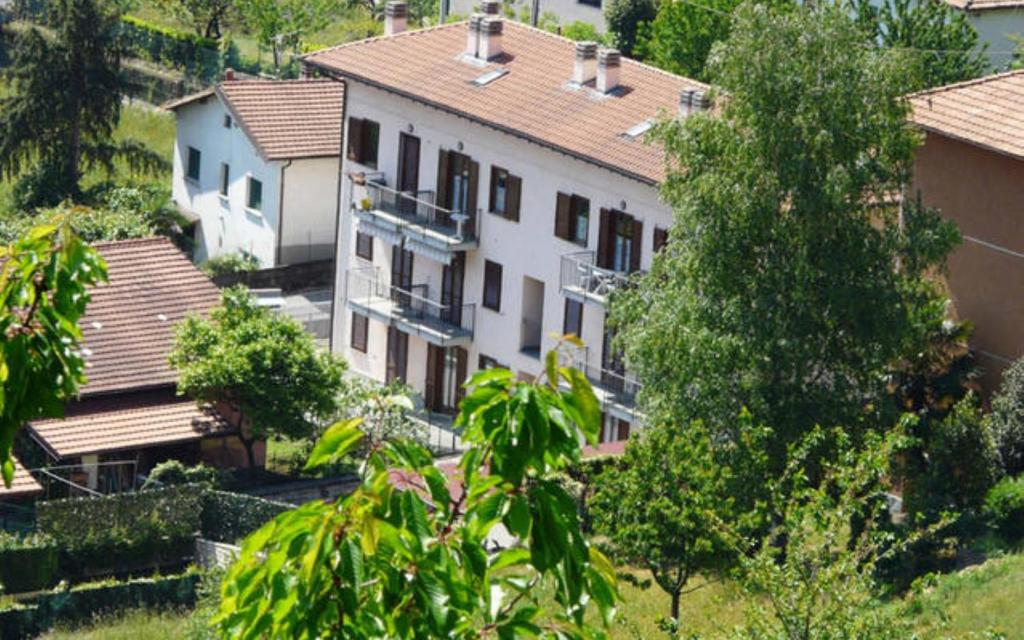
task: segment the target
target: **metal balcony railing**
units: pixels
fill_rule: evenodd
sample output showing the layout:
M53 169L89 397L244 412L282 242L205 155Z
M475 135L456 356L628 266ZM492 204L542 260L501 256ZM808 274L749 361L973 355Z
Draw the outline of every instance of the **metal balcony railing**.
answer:
M604 304L612 292L627 285L629 281L625 274L597 266L594 251L584 251L567 254L561 257L560 274L560 287L562 291Z
M390 285L378 268L351 270L347 272L346 295L349 302L369 313L385 317L391 322L402 325L429 341L445 346L456 340L473 337L475 318L475 304L451 305L430 299L428 284L419 284L406 288Z
M435 192L427 190L417 191L399 191L378 182L367 180L365 184L371 209L382 211L402 219L409 223L420 226L427 230L447 236L458 242L471 242L477 239L477 217L474 211L457 211L446 209L435 204Z
M642 386L636 379L627 373L613 370L600 365L590 363L590 352L586 347L576 352L574 366L584 374L597 390L604 411L612 406L626 410L631 418L636 418L636 396Z

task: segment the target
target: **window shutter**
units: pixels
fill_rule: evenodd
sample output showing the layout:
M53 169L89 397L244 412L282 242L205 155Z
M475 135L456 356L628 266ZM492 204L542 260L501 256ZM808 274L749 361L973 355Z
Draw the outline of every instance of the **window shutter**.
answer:
M634 219L632 224L633 230L631 257L630 272L640 271L643 231L643 225L641 221Z
M472 160L469 164L469 182L468 205L468 210L466 213L474 220L477 211L478 193L479 169L479 163Z
M656 253L660 251L668 242L668 230L655 226L653 233L653 252Z
M520 218L521 184L522 182L521 177L509 175L507 180L506 207L506 218L518 222Z
M492 165L490 176L489 196L488 205L488 211L495 212L497 179L498 173L498 168Z
M571 196L560 191L557 195L556 203L555 236L567 240L570 240L571 218Z
M357 162L361 161L362 157L363 127L363 120L354 117L350 117L349 122L347 146L347 159Z
M435 200L436 205L443 208L448 208L449 204L448 196L448 192L450 168L450 155L448 151L440 148L439 153L437 186Z
M601 208L600 215L598 237L597 262L598 267L605 268L610 268L612 262L610 253L611 249L611 240L613 212L607 209Z
M440 393L438 393L437 382L443 379L443 349L432 344L428 344L427 356L426 373L424 384L424 393L425 403L428 409L433 410L437 410L441 408Z
M457 383L456 396L456 404L459 404L464 399L466 390L463 384L467 378L467 365L468 353L463 347L454 347L456 356L456 379Z

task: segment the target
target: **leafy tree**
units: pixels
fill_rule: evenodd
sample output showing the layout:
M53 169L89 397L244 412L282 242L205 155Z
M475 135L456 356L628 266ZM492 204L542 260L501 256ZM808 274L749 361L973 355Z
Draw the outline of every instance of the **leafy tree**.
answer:
M243 250L235 253L224 254L209 259L203 262L200 266L201 270L209 276L214 277L224 275L248 272L257 270L260 266L258 258L254 255Z
M914 58L919 75L914 89L932 88L985 75L989 67L985 53L988 43L979 43L979 38L966 12L944 3L930 0L886 0L882 4L870 0L851 0L851 6L861 27L873 40L886 47L907 49Z
M386 441L400 439L414 442L428 447L428 435L426 427L421 421L413 420L411 414L414 408L410 389L398 381L383 386L375 382L362 379L353 379L347 384L342 403L345 419L357 417L362 418L363 443L366 451L378 447Z
M605 43L607 39L605 34L599 33L591 23L577 20L567 24L561 28L561 35L569 39L576 41L589 41L601 43Z
M309 437L317 422L335 414L343 387L344 362L317 350L312 339L299 323L260 307L244 287L224 290L220 306L211 311L209 320L192 314L177 327L170 363L179 371L178 392L192 396L200 402L220 404L239 417L240 437L249 457L250 470L255 466L253 447L256 441L275 435L296 438Z
M117 16L95 0L56 0L52 7L56 37L50 42L35 28L25 31L16 41L12 64L5 73L11 89L10 95L0 99L0 173L10 180L28 171L20 180L20 204L24 206L53 205L68 197L75 199L80 195L80 180L85 167L100 166L111 172L115 157L125 158L135 170L155 171L167 168L168 162L136 141L113 142L112 134L119 119L121 99L120 56L116 33Z
M617 598L613 566L582 535L573 499L547 474L580 459L580 434L594 444L600 425L600 407L582 372L560 366L553 352L546 358L546 375L532 385L520 381L508 370L492 369L473 375L456 421L469 447L459 464L465 488L454 491L425 448L405 441L388 441L370 452L359 489L333 504L316 501L279 516L244 541L241 556L226 575L217 623L222 637L241 639L271 637L306 638L438 638L523 637L606 638L604 631L587 624L586 615L593 602L607 626ZM330 427L316 447L309 462L312 467L341 458L357 448L363 436L355 419ZM499 524L515 537L507 547L488 553L486 543ZM554 604L541 602L541 591L553 593Z
M341 6L340 0L236 0L237 7L249 30L255 35L262 46L269 47L273 53L275 67L280 68L283 54L286 49L298 50L303 37L322 30L338 12Z
M654 0L610 0L604 8L605 18L608 31L615 46L626 56L631 56L636 45L639 32L643 23L654 20L657 12Z
M692 78L703 79L706 60L713 44L727 38L731 24L731 13L741 0L700 0L696 2L682 2L667 0L659 3L657 14L653 20L641 26L635 51L636 57L665 70Z
M726 535L733 540L740 560L737 581L749 595L745 620L732 636L739 640L821 640L904 639L912 636L908 623L891 607L880 600L880 590L874 579L876 564L894 549L885 533L887 514L883 491L888 461L902 444L898 430L884 439L871 435L866 447L856 449L841 430L815 430L793 449L782 478L775 488L772 509L783 517L766 539L748 538L725 526ZM836 462L827 466L820 484L808 483L809 469L817 465L813 451L823 446L837 448Z
M76 236L68 224L41 225L9 246L0 247L0 393L0 474L8 488L15 472L11 450L17 431L30 420L63 416L64 401L74 395L85 378L85 365L79 345L81 334L77 324L89 300L88 287L106 279L106 266L101 257Z
M689 581L699 573L706 576L727 568L734 557L717 530L718 522L753 524L751 505L743 496L752 493L744 487L763 463L758 444L765 434L753 425L747 413L741 419L745 436L736 446L714 446L708 430L698 422L683 430L674 425L649 427L630 440L621 463L609 467L597 480L597 491L589 504L597 532L609 540L613 557L620 563L647 569L658 586L670 596L672 627L679 626L680 602Z
M773 468L780 471L787 447L818 424L844 424L854 432L893 420L876 414L895 411L885 395L885 375L894 362L920 345L933 326L942 322L945 304L930 276L959 238L952 223L912 210L900 226L895 207L885 205L886 197L906 184L919 135L906 125L904 70L899 54L862 47L863 36L840 7L800 7L781 13L749 3L736 9L731 37L716 49L709 68L713 81L730 94L714 116L699 114L661 124L659 131L670 165L661 196L675 209L668 247L655 256L651 271L613 297L611 314L629 365L644 385L641 399L655 422L686 424L701 418L712 432L735 437L734 417L745 407L774 430Z
M1024 473L1024 357L1013 363L1003 374L1001 386L991 400L991 420L993 432L1002 467L1007 475L1014 476Z
M235 0L161 0L161 5L182 22L191 25L196 34L213 39L220 39L222 35L222 28L235 9Z

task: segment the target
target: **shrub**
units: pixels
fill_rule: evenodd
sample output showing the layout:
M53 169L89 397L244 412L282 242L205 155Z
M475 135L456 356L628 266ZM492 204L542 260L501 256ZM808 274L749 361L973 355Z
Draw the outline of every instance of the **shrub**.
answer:
M200 265L201 270L211 278L225 275L253 271L259 269L260 265L258 259L252 254L243 251L236 253L226 254L209 259Z
M985 504L985 514L991 527L1007 542L1014 544L1024 539L1024 475L1016 478L1005 478L994 486L989 492Z
M190 467L177 460L168 460L155 466L151 471L141 489L143 491L155 489L164 486L170 486L188 484L199 484L211 487L219 487L223 485L225 480L225 472L201 463Z
M657 12L654 0L610 0L605 9L605 17L608 31L615 45L627 56L631 55L637 40L638 31L641 23L653 21Z
M120 39L127 53L131 56L180 69L189 74L205 80L211 80L218 76L222 68L222 55L215 40L187 32L158 25L133 16L123 16L120 25Z
M35 591L51 587L56 583L57 569L57 547L54 541L47 536L39 534L24 536L19 536L0 531L0 589L5 593L19 593Z
M1024 357L1009 367L1004 373L1000 388L991 401L991 420L993 433L1003 469L1007 475L1014 476L1024 473Z
M282 512L294 509L293 505L272 501L249 495L213 490L204 493L201 523L201 532L203 537L218 542L234 543L251 533Z

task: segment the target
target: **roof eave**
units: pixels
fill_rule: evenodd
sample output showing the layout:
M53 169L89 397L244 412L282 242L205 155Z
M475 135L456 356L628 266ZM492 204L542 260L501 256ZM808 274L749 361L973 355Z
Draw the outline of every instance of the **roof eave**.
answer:
M1016 154L966 137L957 135L951 132L911 120L914 125L925 131L938 135L991 152L1019 161L1024 161L1024 155L1020 154Z

